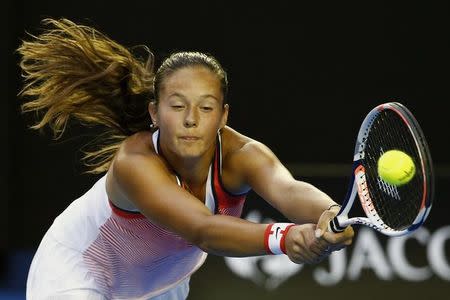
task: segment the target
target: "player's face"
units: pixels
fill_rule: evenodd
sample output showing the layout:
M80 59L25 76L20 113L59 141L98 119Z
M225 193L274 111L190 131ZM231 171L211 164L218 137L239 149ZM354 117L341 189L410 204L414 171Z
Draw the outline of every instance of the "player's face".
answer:
M183 158L198 158L210 150L214 149L217 131L225 125L228 112L228 105L224 107L220 81L216 74L204 67L198 66L193 67L188 67L178 70L165 79L162 85L159 94L159 103L157 107L150 105L150 111L152 118L156 123L160 130L160 141L165 150Z

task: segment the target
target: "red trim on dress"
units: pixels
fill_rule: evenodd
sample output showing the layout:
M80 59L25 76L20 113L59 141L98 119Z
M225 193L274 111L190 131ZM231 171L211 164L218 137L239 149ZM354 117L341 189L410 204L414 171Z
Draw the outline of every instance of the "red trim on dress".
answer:
M111 208L115 214L121 217L129 219L142 219L146 218L142 213L138 212L134 212L128 211L121 209L116 206L108 199L108 201L110 205Z
M219 162L220 156L218 147L217 146L214 164L214 170L215 170L213 179L214 187L219 205L221 207L225 207L225 208L237 206L246 199L246 194L238 195L233 195L226 191L223 186L220 180L220 173L221 171L219 166Z

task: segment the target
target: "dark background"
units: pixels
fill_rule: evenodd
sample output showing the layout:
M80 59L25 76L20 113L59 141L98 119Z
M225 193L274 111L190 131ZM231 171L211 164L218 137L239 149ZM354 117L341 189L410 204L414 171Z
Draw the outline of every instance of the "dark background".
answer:
M217 2L123 1L19 1L5 0L1 14L2 42L2 98L0 102L3 165L0 184L3 213L0 223L0 287L21 289L24 285L23 272L18 275L13 269L15 259L23 262L22 270L27 268L28 260L52 221L68 204L86 191L98 177L80 174L85 170L79 162L81 155L78 149L88 141L88 130L73 125L63 140L56 142L27 128L32 119L19 113L20 100L16 96L21 87L18 57L14 52L26 32L39 33L40 20L46 17L63 17L95 27L126 46L146 43L160 60L175 50L196 50L210 53L219 59L229 75L231 111L229 125L269 146L297 177L307 180L324 190L340 202L345 193L355 137L364 116L375 105L390 101L400 101L412 111L422 126L431 149L437 176L435 205L426 224L431 231L448 224L450 181L449 137L450 121L448 111L450 68L450 4L401 2L367 2L355 4L335 3L278 3ZM210 257L206 265L193 278L191 299L250 298L239 294L244 289L259 291L255 299L289 298L306 291L313 296L320 289L305 272L295 284L280 286L277 293L264 290L225 272L222 258ZM448 282L434 278L421 284L391 283L385 291L412 291L417 297L436 288L448 288ZM350 290L357 286L376 294L385 283L371 278L370 273L365 281L343 283L341 288ZM283 218L257 197L253 195L247 203L246 210L256 209L273 218ZM205 280L212 291L227 289L223 296L199 293ZM322 297L334 290L327 288ZM447 262L450 257L447 244Z

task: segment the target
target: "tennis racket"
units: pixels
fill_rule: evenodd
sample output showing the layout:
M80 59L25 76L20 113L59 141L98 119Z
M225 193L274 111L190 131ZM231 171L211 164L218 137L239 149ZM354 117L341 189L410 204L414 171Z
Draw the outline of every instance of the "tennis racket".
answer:
M335 218L330 221L328 230L337 233L342 231L349 225L357 224L369 226L388 236L398 236L408 234L420 227L426 219L431 209L434 191L434 182L432 162L430 152L423 133L417 121L409 110L399 102L388 102L380 105L371 110L365 118L361 126L358 134L354 153L353 170L347 195L339 212ZM384 181L378 174L377 162L380 156L385 152L393 149L402 151L410 155L415 165L416 171L414 177L404 185L392 185ZM366 217L349 217L349 213L357 195Z

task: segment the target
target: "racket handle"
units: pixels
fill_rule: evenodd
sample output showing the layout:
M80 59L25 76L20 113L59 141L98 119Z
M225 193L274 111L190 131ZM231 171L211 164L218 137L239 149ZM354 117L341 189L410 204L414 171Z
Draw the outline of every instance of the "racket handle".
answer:
M346 227L342 227L340 224L338 219L336 215L329 223L328 226L328 231L331 232L335 233L339 233L344 231Z

